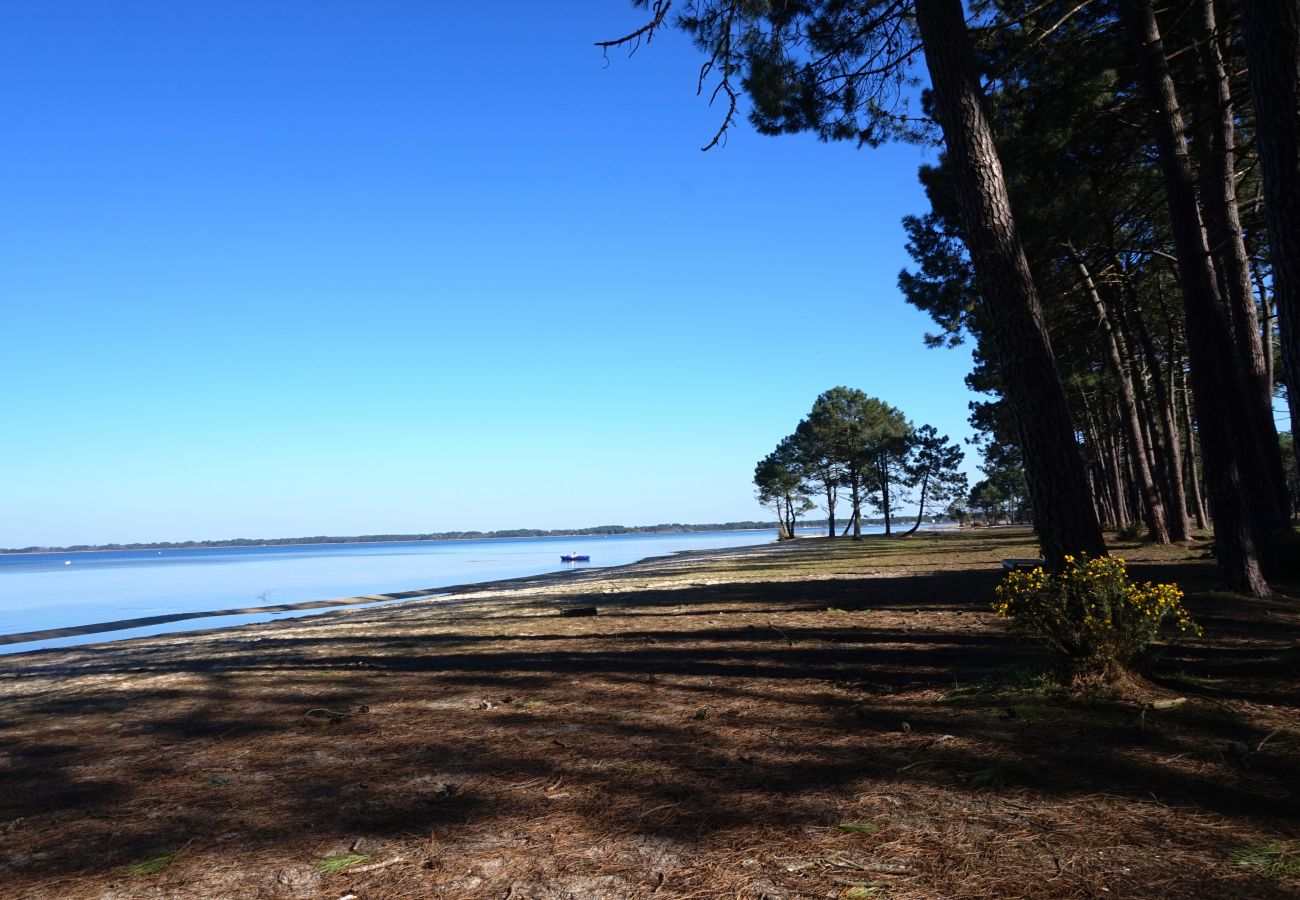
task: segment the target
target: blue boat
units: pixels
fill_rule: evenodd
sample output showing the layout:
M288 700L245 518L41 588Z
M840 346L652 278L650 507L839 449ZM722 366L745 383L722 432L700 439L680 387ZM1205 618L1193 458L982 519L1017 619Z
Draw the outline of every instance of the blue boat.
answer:
M574 554L569 554L561 555L561 561L566 562L587 562L591 560L589 555L573 553Z

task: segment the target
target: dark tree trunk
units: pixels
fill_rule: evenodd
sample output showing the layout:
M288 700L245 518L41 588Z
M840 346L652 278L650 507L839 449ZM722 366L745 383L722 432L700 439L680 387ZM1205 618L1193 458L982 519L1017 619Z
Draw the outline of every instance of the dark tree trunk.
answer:
M1275 314L1274 302L1267 289L1257 261L1252 260L1252 276L1258 297L1259 307L1262 313L1261 332L1261 340L1264 350L1265 372L1265 383L1271 399L1276 388L1277 382L1275 371L1273 325Z
M1086 393L1081 391L1080 399L1086 421L1087 439L1084 444L1086 450L1090 451L1085 462L1086 467L1085 471L1094 506L1094 511L1103 529L1115 528L1115 519L1109 491L1107 485L1104 449L1098 426Z
M1015 415L1039 540L1048 566L1060 569L1066 554L1106 555L1106 547L1091 499L1065 395L1049 341L1038 296L1014 221L1001 164L983 105L980 77L960 0L916 0L915 9L930 76L937 115L944 132L966 244L976 272L1008 398Z
M1104 300L1100 294L1084 259L1071 245L1070 252L1086 293L1097 316L1108 356L1110 367L1117 380L1120 391L1121 414L1130 446L1138 488L1142 499L1143 517L1151 540L1161 543L1169 543L1170 537L1166 522L1165 508L1148 463L1148 443L1142 427L1132 379L1127 367Z
M852 509L852 528L854 540L861 540L861 510L864 498L863 493L862 474L859 467L855 465L851 473Z
M882 511L884 518L885 535L889 537L892 533L892 521L890 487L890 477L888 461L887 457L883 456L878 460L877 466L879 475L882 506Z
M1164 450L1160 455L1162 466L1162 483L1165 488L1168 522L1171 541L1182 542L1190 539L1190 517L1184 484L1181 445L1172 396L1173 366L1167 362L1161 372L1153 339L1140 311L1136 309L1133 318L1144 355L1152 371L1152 383L1155 405L1159 407L1159 422Z
M1192 506L1198 528L1204 530L1210 526L1203 495L1201 490L1196 442L1196 434L1193 423L1190 394L1185 370L1182 374L1180 391L1182 415L1185 427L1187 446L1187 470L1189 478Z
M928 468L923 476L916 520L912 526L903 536L909 536L915 533L919 529L924 513L924 509L927 493L929 474Z
M1151 0L1123 0L1121 6L1139 65L1140 79L1146 95L1165 185L1183 295L1192 368L1192 382L1215 519L1216 549L1226 587L1261 597L1271 594L1262 569L1281 532L1282 522L1277 502L1284 494L1266 460L1268 436L1253 411L1255 397L1238 365L1231 329L1218 290L1198 206L1182 118Z
M840 537L846 537L852 529L855 541L860 539L860 513L863 500L863 482L861 468L856 465L849 465L846 472L849 491L850 514Z
M1294 0L1249 0L1242 4L1246 56L1256 116L1256 138L1262 176L1265 210L1273 269L1273 288L1284 373L1290 388L1287 392L1293 435L1300 420L1300 5Z
M1133 519L1126 505L1126 496L1123 486L1123 477L1121 469L1120 458L1113 434L1108 437L1107 451L1111 489L1113 493L1116 512L1116 527L1120 527Z
M1250 276L1249 259L1243 236L1236 189L1235 160L1235 117L1230 84L1223 60L1213 0L1199 0L1198 21L1198 47L1201 79L1200 104L1193 122L1197 137L1196 145L1204 222L1223 296L1227 306L1239 355L1258 391L1258 402L1271 406L1271 399L1264 385L1265 364Z
M836 523L835 513L837 502L837 487L833 475L828 473L822 487L826 498L826 508L828 532L828 537L833 539L836 535L835 531Z

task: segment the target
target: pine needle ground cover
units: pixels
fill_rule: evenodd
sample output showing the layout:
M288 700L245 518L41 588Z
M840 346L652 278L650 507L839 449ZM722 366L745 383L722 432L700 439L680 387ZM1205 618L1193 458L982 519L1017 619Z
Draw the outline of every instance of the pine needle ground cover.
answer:
M990 610L1002 558L1034 555L1030 534L1018 529L977 529L905 539L817 540L675 557L612 570L500 583L437 600L274 624L0 658L0 874L9 896L70 899L147 897L384 898L881 897L1294 897L1300 888L1300 604L1220 595L1203 545L1119 548L1135 580L1178 584L1202 633L1152 645L1142 694L1082 701L1060 693L1045 676L1052 658ZM560 617L568 606L597 606L596 617Z

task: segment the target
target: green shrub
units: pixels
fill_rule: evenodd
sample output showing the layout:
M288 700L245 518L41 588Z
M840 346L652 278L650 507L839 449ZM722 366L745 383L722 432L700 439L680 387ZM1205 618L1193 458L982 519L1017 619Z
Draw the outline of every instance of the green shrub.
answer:
M1122 678L1129 666L1166 625L1174 625L1181 633L1201 634L1182 604L1183 595L1176 585L1131 582L1123 559L1107 556L1093 559L1083 556L1065 556L1065 568L1057 575L1039 568L1009 574L997 588L993 610L1043 641L1056 656L1064 675L1074 682L1113 681Z
M1121 525L1116 532L1117 538L1124 541L1134 541L1140 539L1143 535L1143 527L1141 523L1135 522L1129 522Z

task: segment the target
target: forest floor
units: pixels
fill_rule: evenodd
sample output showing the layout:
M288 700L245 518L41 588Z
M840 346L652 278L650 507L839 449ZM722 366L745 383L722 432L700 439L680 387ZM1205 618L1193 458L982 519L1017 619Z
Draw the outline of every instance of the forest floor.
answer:
M1133 698L1083 701L1058 694L1043 675L1044 657L988 610L1003 558L1037 555L1027 529L973 529L900 539L816 540L672 557L620 568L499 583L433 600L277 623L0 657L0 884L5 896L31 898L547 898L671 898L1294 897L1300 894L1300 601L1255 601L1217 592L1205 542L1169 547L1116 544L1139 578L1180 583L1205 637L1156 648L1146 698L1188 698L1173 709L1149 709ZM596 617L561 617L563 608L596 605Z

